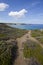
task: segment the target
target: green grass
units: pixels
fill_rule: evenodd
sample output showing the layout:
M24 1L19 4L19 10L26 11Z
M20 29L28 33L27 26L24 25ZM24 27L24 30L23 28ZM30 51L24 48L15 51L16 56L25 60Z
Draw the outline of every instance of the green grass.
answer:
M41 34L40 30L33 30L31 34L33 38L34 37L37 37L41 35Z
M34 30L31 32L31 36L35 38L41 42L43 45L43 31L38 30Z
M37 59L41 65L43 65L43 48L39 47L41 46L36 43L31 41L29 41L24 44L24 48L23 53L24 51L24 56L25 58L29 58L33 57Z
M15 37L17 38L22 36L28 32L29 31L24 30L16 29L14 33Z

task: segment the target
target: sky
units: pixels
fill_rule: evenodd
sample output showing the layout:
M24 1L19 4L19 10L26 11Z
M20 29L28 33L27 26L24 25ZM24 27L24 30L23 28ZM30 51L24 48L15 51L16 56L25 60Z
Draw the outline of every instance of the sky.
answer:
M35 24L43 24L43 0L0 0L0 23L22 23Z

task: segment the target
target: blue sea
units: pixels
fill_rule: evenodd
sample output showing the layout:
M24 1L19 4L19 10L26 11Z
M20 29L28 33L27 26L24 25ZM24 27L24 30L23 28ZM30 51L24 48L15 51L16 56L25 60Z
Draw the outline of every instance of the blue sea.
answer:
M43 24L23 24L25 25L18 24L14 25L16 24L10 24L9 26L13 27L14 28L24 29L29 30L41 29L43 29Z

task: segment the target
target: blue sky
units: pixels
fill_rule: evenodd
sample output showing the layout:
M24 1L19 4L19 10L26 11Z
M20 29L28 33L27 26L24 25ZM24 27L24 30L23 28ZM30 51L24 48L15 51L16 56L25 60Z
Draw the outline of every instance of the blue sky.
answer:
M0 23L23 23L36 24L43 24L43 0L0 0Z

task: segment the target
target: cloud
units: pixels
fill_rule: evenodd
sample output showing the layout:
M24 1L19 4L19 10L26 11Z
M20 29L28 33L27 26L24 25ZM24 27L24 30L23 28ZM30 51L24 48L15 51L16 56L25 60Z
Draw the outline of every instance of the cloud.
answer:
M26 9L23 9L19 11L16 11L12 12L14 11L9 12L9 14L8 15L13 17L20 18L26 15L24 14L28 12L27 11Z
M5 9L9 7L9 5L5 3L0 3L0 11L4 11Z

